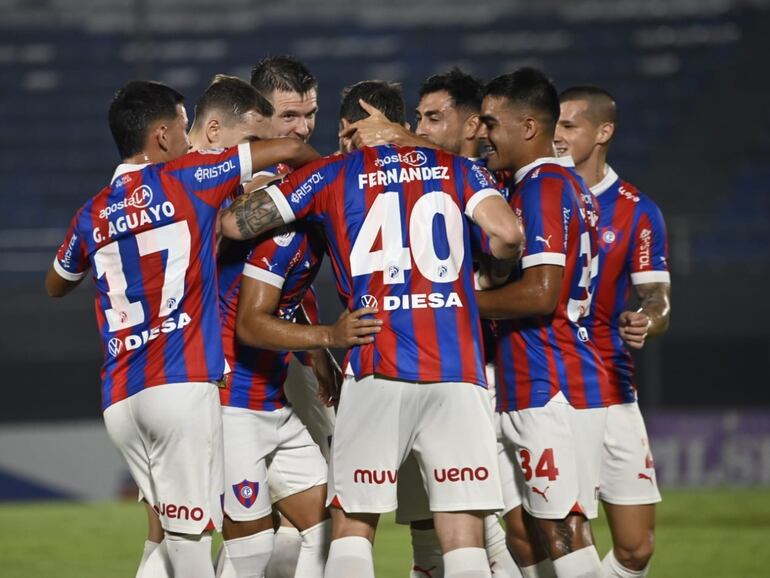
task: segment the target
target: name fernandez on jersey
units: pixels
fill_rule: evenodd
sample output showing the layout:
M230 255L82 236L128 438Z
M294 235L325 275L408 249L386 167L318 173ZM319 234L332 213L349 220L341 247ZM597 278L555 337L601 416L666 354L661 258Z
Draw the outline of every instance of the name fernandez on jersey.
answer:
M396 183L408 183L413 181L444 180L449 180L449 167L403 167L389 169L385 171L381 170L358 175L358 183L359 189L365 189L366 187L387 186Z

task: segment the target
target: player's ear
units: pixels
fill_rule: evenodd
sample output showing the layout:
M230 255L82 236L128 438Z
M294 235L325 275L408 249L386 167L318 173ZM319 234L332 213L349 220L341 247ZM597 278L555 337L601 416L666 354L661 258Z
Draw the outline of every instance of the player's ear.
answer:
M171 144L168 125L161 122L156 124L151 130L151 139L155 141L155 145L161 150L165 152L171 149Z
M412 130L411 129L411 126L409 122L407 121L406 120L403 124L404 128L408 131Z
M471 114L466 120L464 124L464 133L463 135L466 140L471 140L477 138L477 136L481 122L480 121L480 116L477 114Z
M601 124L598 128L597 135L597 143L603 145L608 143L612 138L614 134L615 127L614 123L606 122Z
M521 125L521 129L525 140L531 140L540 133L540 126L538 122L535 118L527 116L524 119Z
M215 144L219 142L220 124L218 120L212 118L207 121L205 127L205 133L207 141L211 144Z

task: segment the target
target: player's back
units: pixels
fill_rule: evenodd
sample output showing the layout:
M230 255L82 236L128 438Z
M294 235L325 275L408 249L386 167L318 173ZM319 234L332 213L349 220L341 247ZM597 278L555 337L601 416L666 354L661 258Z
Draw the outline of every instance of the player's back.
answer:
M542 159L522 174L511 197L511 205L522 218L527 236L527 245L519 274L528 267L542 265L558 265L564 267L561 288L553 314L517 320L504 320L499 323L497 365L498 411L510 411L543 406L561 390L573 406L580 408L602 406L599 389L606 386L607 376L597 352L591 343L584 321L589 311L596 269L597 217L590 193L580 178L571 167Z
M348 356L351 370L359 378L374 374L404 381L485 383L482 364L480 326L474 292L469 218L476 204L488 195L498 194L487 171L464 158L428 148L378 146L324 159L312 169L290 176L281 188L296 216L319 219L325 226L329 252L340 292L350 309L377 306L384 326L372 344L354 347Z
M76 216L57 258L58 268L71 274L85 272L90 261L96 289L96 313L105 352L102 368L104 408L149 387L167 383L217 380L222 377L224 366L214 264L214 249L216 216L222 201L238 187L241 176L251 170L250 161L241 166L238 148L200 153L191 153L171 162L152 165L120 165L112 183L83 206Z
M633 360L619 333L619 315L628 308L632 284L666 282L670 280L667 265L667 247L665 225L660 211L653 201L630 183L621 179L610 167L604 179L591 188L599 206L599 269L588 322L593 342L597 347L609 374L610 389L605 396L614 403L630 402L636 398L633 377Z

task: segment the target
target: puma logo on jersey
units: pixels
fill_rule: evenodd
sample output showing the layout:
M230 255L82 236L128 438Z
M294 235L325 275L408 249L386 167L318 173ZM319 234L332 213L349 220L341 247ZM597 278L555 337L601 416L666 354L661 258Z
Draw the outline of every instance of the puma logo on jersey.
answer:
M638 473L638 479L641 480L647 480L652 484L653 484L653 480L651 476L647 474L643 473L639 472L641 473Z
M412 571L417 574L426 576L428 578L433 578L432 571L438 567L434 566L429 568L423 568L417 565L413 565Z
M543 237L538 235L535 238L536 241L540 241L543 243L550 249L550 240L552 236L553 235L550 235L546 238Z
M269 271L272 272L272 269L278 265L275 264L270 262L266 257L262 257L261 260L268 268Z
M531 487L532 492L539 495L543 497L543 498L546 502L550 502L549 501L546 494L550 487L551 486L547 486L544 490L540 490L540 489L534 486Z

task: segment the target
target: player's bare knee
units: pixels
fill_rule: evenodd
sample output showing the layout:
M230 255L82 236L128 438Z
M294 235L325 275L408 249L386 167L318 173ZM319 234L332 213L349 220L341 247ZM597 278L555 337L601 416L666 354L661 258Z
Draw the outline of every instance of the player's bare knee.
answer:
M273 520L272 513L256 520L240 521L233 520L225 514L222 531L223 537L227 540L241 538L259 533L269 529L273 529Z
M654 552L654 535L651 531L646 538L631 548L615 545L614 550L615 557L620 564L629 570L640 571L644 569L648 564Z

